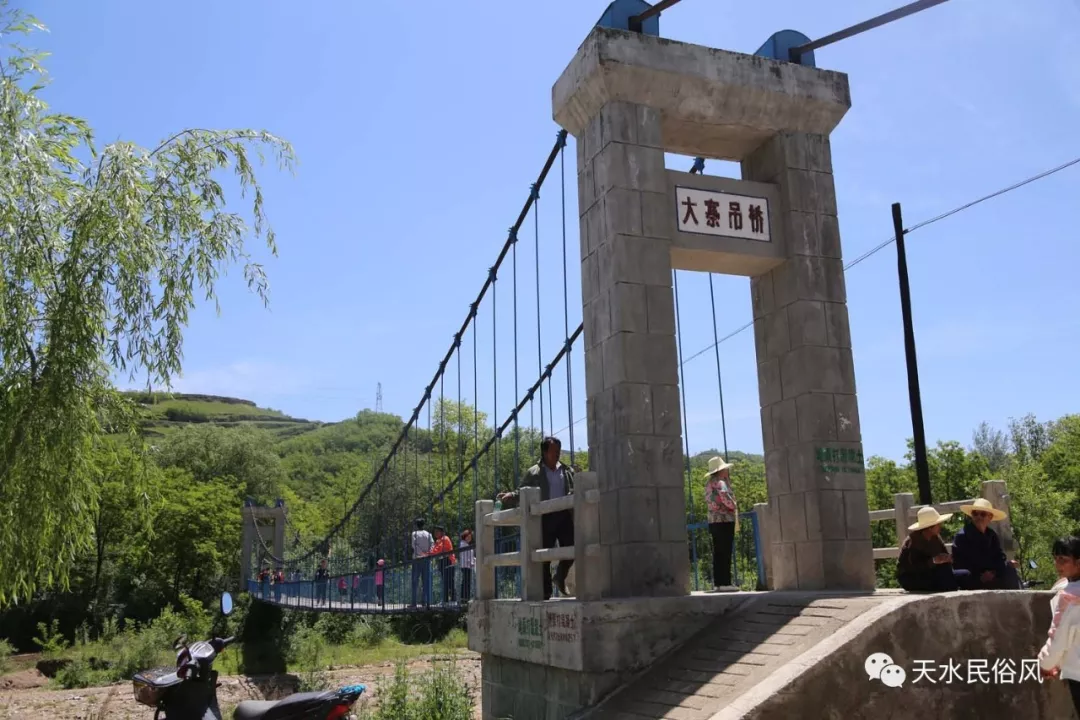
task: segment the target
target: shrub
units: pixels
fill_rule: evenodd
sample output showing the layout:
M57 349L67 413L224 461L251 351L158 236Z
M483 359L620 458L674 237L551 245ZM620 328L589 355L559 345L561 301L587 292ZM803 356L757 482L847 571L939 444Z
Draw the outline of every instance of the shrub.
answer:
M342 613L322 613L316 622L314 627L325 640L334 645L338 645L346 643L354 633L358 623L355 617Z
M381 616L375 616L361 620L355 625L352 633L348 640L349 644L370 648L375 647L391 637L393 633L392 626L386 618Z
M11 643L7 639L0 638L0 675L4 674L10 671L12 667L12 664L10 659L14 652L14 649Z
M473 713L472 694L462 675L458 670L455 663L452 661L448 663L439 663L421 678L419 699L416 701L415 720L471 720Z
M327 650L325 637L313 627L302 627L297 629L290 639L289 655L291 660L299 668L300 684L299 690L303 692L327 689L329 678L326 672L325 658Z
M179 614L185 631L191 638L204 639L209 636L213 622L212 617L201 602L182 593L179 599Z
M129 679L139 671L170 664L175 659L171 644L176 636L166 639L162 629L151 626L143 629L134 628L117 636L109 645L109 655L116 659L111 673L116 680Z
M170 407L166 409L164 414L167 420L177 422L205 423L209 420L208 416L204 413L184 408L174 407Z
M92 670L87 662L82 659L78 658L63 666L57 672L55 682L65 689L71 689L91 687L100 683L102 679L97 672Z
M415 705L410 699L410 679L407 665L403 662L399 662L396 666L394 675L390 681L381 678L377 684L378 707L371 720L416 720Z
M391 679L380 679L377 683L378 706L374 713L361 715L372 720L469 720L473 717L472 694L463 677L453 662L437 664L432 670L414 679L404 662L399 662Z
M119 624L115 616L108 616L103 620L99 639L103 642L111 642L119 633Z
M47 657L58 655L67 649L67 643L59 629L59 620L54 618L48 626L42 622L37 623L38 635L33 638L34 642L38 644L41 649L43 655Z

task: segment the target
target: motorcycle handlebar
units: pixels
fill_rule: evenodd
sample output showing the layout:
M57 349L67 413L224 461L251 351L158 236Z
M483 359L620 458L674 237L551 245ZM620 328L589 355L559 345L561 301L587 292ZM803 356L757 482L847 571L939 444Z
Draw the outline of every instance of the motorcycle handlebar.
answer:
M235 642L236 638L233 636L226 638L216 638L210 642L216 652L219 652Z

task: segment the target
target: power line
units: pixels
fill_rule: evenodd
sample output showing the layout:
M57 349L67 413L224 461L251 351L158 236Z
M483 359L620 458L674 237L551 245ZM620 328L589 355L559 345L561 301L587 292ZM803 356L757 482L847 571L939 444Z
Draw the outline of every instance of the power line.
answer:
M967 209L1023 187L1043 178L1058 173L1071 166L1080 163L1080 158L1076 158L1020 181L1013 185L991 193L982 197L949 210L928 220L924 220L905 230L903 234L909 234L934 223L962 212ZM683 362L684 366L695 358L700 357L720 344L727 341L754 326L754 320L732 331L722 338L686 358ZM843 269L850 270L865 259L878 253L896 241L895 237L890 236L888 240L877 245L850 262Z
M1069 168L1080 163L1080 156L1048 170L1039 173L1014 184L978 198L907 228L903 233L908 234L945 219L989 200L1003 195ZM745 331L753 326L753 319L681 361L681 367L685 365ZM888 238L843 267L846 272L895 242L895 236ZM569 424L555 435L557 435L570 428ZM572 424L576 425L586 418L582 418Z

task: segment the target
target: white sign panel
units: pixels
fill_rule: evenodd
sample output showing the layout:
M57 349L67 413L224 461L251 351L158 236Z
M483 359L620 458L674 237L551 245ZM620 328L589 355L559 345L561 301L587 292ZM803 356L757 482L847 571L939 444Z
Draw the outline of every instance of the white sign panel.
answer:
M771 241L768 200L763 198L676 186L675 191L676 197L677 227L682 232L698 234L730 237L767 242Z

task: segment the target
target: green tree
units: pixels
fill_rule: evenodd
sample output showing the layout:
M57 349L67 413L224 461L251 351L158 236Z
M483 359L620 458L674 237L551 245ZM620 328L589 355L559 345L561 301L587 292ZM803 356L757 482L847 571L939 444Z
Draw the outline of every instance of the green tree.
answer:
M271 502L283 483L284 475L280 458L273 445L273 437L264 431L249 427L227 428L209 425L197 425L184 427L159 444L156 457L159 466L186 469L200 483L230 476L237 482L242 492L262 502Z
M151 560L146 572L163 594L159 601L178 602L183 594L209 601L226 578L238 575L238 556L236 551L240 544L242 494L235 479L230 477L199 481L189 471L171 467L164 475L158 496L155 500L154 538L151 547Z
M152 516L151 499L143 488L154 486L162 473L128 442L123 439L108 439L101 443L95 455L94 466L98 488L98 502L92 511L93 525L93 574L86 593L91 603L98 604L109 592L103 581L107 563L121 562L129 567L136 564L144 557L149 540Z
M984 458L989 469L993 472L998 472L1004 469L1008 461L1008 442L1004 432L990 426L987 422L982 422L973 434L973 449Z
M1080 518L1080 415L1066 415L1050 425L1048 434L1049 443L1041 454L1040 463L1051 486L1055 489L1068 494L1073 504L1069 511L1073 518Z
M29 595L38 585L66 584L73 561L91 543L97 494L92 461L95 442L106 430L131 421L130 408L109 382L113 372L145 373L148 384L166 386L181 366L183 332L197 291L213 300L219 272L232 263L242 263L248 285L266 302L268 281L245 249L247 241L265 239L272 253L275 247L249 151L267 149L284 168L294 160L289 144L268 133L248 130L182 130L150 150L125 141L98 147L85 120L50 110L39 94L47 81L40 56L24 49L11 39L43 26L4 3L0 8L0 34L5 44L0 59L0 321L0 508L0 605ZM223 170L233 170L242 190L252 199L249 223L228 208L220 180Z

